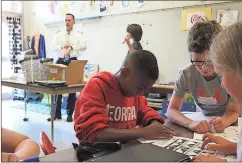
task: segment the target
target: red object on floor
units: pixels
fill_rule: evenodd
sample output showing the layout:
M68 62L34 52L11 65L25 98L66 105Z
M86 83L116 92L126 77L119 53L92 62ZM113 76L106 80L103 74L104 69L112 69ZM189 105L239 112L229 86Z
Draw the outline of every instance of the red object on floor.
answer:
M53 145L46 134L44 133L46 132L41 132L40 135L40 145L45 155L49 155L50 154L55 153L55 149Z

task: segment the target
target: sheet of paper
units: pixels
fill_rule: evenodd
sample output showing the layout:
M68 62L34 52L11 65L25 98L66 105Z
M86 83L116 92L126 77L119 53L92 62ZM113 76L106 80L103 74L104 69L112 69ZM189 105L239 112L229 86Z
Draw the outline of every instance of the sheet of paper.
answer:
M203 134L201 134L194 132L194 136L193 139L198 140L202 140Z
M198 140L191 139L187 138L177 137L173 137L173 138L165 142L160 143L158 142L151 143L153 144L163 148L169 149L176 152L188 155L191 158L197 155L202 154L210 154L218 156L218 157L227 159L229 161L236 161L236 156L234 155L227 155L229 156L222 155L218 155L215 151L211 151L204 149L200 149L202 141Z
M226 128L224 132L225 133L214 133L214 135L222 137L233 142L237 142L239 137L239 127L237 126L231 126L227 128ZM194 133L194 135L193 139L200 140L202 140L203 134Z
M208 120L211 118L209 116L205 116L202 112L193 112L191 113L185 113L184 115L188 118L195 121Z
M158 139L150 140L142 139L138 139L139 142L144 143L152 143L153 144L154 143L163 144L170 140L171 139Z
M164 139L154 140L152 143L152 144L160 147L164 147L170 144L179 138L179 137L174 136L173 138L169 139Z
M143 143L153 143L154 140L147 140L142 138L137 140L140 142Z
M233 142L238 142L239 134L239 127L237 126L231 126L227 128L226 128L224 132L225 133L217 133L213 135L220 136Z

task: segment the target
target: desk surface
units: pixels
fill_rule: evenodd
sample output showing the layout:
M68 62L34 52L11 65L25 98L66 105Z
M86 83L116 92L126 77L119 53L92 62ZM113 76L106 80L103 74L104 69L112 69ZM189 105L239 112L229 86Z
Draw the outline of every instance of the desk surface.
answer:
M168 89L173 90L174 88L174 86L172 85L156 84L155 83L152 87L152 88L163 89Z
M43 86L42 86L35 84L27 84L24 80L20 80L16 79L5 78L4 80L3 78L1 82L3 86L6 86L15 88L24 89L28 90L29 88L33 89L37 91L40 91L40 93L47 93L46 90L44 89L48 89L49 91L48 93L53 92L57 92L66 91L67 89L71 89L82 88L84 87L86 82L81 83L83 84L71 85L67 87L58 87L54 88ZM172 85L165 85L155 84L151 87L157 89L166 89L173 90L174 88L174 86ZM45 92L41 92L41 90L45 90ZM73 91L71 92L66 92L69 93L73 93ZM59 94L61 94L60 92Z
M50 162L54 161L69 162L77 162L76 153L74 149L72 147L71 149L67 149L62 151L59 151L53 154L41 157L40 160L40 162ZM185 128L177 125L173 123L166 120L165 125L169 127L174 130L175 130L176 136L184 137L189 138L193 138L194 133L188 129ZM123 148L126 148L131 146L136 145L140 143L139 141L133 141L126 144L124 144Z
M35 92L51 94L56 95L60 94L71 93L80 92L85 85L85 83L75 85L71 85L64 87L53 87L41 86L37 84L27 84L26 82L22 80L12 79L2 79L1 84L4 86L6 86L20 89L29 90Z

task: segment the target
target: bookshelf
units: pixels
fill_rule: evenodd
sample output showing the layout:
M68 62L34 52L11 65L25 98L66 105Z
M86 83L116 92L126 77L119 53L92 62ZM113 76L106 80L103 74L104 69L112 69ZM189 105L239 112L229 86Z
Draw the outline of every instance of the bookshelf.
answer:
M158 93L162 96L165 96L166 98L167 94L171 94L173 92L174 88L174 86L172 85L156 84L155 84L151 87L153 88L148 89L145 93L144 95L147 97L149 93ZM162 104L154 104L150 103L147 105L155 110L159 110L162 109Z

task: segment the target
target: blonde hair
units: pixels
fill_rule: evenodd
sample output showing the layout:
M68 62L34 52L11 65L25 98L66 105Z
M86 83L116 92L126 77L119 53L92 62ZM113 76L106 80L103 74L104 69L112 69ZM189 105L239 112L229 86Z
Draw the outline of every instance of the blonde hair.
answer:
M234 24L225 29L218 34L213 41L213 42L210 48L210 56L215 65L219 65L231 71L232 72L242 76L242 22L238 22Z

